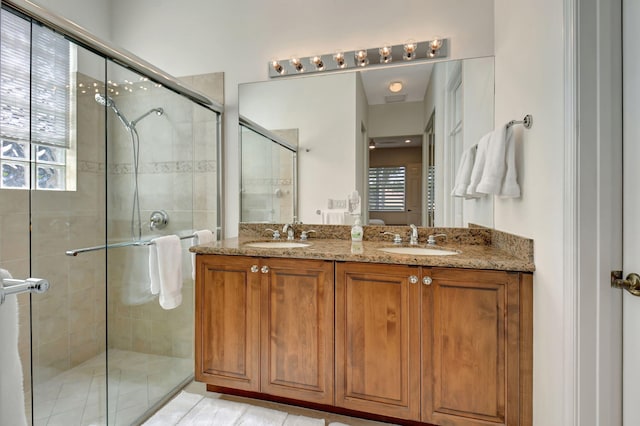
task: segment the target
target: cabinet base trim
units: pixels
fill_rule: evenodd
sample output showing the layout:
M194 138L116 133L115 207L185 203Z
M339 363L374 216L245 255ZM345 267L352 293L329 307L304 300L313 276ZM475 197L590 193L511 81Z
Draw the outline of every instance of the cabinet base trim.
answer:
M331 405L319 404L271 395L257 392L245 391L236 389L217 386L206 384L207 391L247 398L293 405L315 410L371 420L409 426L437 426L430 423L419 422L384 416L342 408Z

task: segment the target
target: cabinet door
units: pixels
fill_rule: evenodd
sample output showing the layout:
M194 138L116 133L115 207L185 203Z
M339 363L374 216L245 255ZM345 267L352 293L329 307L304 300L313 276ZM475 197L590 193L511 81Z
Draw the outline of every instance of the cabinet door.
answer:
M345 408L405 419L418 420L420 416L420 356L419 329L420 284L410 284L410 275L419 278L419 267L354 263L337 263L336 272L336 405Z
M334 310L333 262L325 261L277 259L263 259L262 296L262 373L261 389L264 393L301 400L325 404L333 404Z
M471 270L434 269L423 272L434 278L431 287L423 289L423 388L423 421L439 424L455 425L518 424L519 420L519 349L518 342L519 324L519 277L517 273Z
M260 275L257 271L258 259L235 256L197 255L196 266L196 340L195 344L196 362L195 375L197 380L208 384L252 391L259 391L259 346L260 314Z

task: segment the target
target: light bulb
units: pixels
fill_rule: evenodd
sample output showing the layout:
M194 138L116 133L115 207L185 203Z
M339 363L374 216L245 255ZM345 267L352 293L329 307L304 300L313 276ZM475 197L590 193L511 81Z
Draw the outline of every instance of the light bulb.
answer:
M338 52L333 55L333 58L336 63L338 68L343 69L347 66L343 52Z
M357 50L354 54L354 57L356 65L360 67L364 67L369 64L369 61L367 55L367 51L364 49L359 49L361 50Z
M380 63L390 63L392 60L392 47L389 45L385 45L379 49L380 59Z
M274 59L271 63L272 68L280 75L286 74L286 70L279 61L275 60Z
M398 81L393 81L395 82L391 82L388 87L391 92L396 93L400 92L402 90L403 86L402 82Z
M295 57L290 60L290 62L291 64L297 72L304 72L304 68L302 63L299 58Z
M427 57L431 58L435 57L442 46L442 38L437 36L436 36L429 42L428 47Z
M321 71L325 69L325 66L321 56L317 55L310 58L310 61L317 71Z
M415 52L417 49L417 43L412 40L409 40L408 42L404 44L404 50L403 59L408 61L409 60L413 60L415 56Z

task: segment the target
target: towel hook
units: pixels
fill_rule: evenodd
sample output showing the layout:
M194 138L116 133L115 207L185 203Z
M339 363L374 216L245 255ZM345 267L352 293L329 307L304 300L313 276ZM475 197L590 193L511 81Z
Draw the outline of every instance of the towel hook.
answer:
M522 121L512 120L507 123L507 127L510 127L517 124L523 124L523 125L526 129L530 129L532 126L533 119L531 114L526 114Z

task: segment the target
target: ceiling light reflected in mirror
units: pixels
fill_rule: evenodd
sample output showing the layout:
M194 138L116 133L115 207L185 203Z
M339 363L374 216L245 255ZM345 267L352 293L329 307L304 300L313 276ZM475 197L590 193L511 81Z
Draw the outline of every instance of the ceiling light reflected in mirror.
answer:
M398 81L393 81L395 82L391 82L388 87L390 92L396 93L400 92L402 90L403 86L402 82Z

